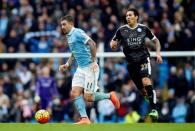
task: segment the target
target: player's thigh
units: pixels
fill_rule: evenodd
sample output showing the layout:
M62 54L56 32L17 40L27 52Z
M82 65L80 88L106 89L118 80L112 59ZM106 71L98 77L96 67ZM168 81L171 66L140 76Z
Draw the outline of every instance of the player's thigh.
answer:
M136 64L132 66L128 66L128 70L131 78L136 86L144 97L145 95L146 97L147 93L144 87L142 82L142 78L140 72L139 64Z
M152 84L151 81L151 66L149 57L143 61L140 65L140 73L142 80L142 82L144 86L151 85Z
M85 93L89 93L89 94L97 91L98 87L97 85L99 76L99 69L95 72L90 69L91 68L86 68L85 73L85 82L84 89L85 87L84 91Z
M76 98L74 97L81 96L83 93L83 87L75 86L73 86L71 92L71 98Z
M138 89L141 90L143 88L142 79L140 73L140 69L138 65L136 64L128 64L127 68L130 76L133 81Z
M81 95L83 92L84 87L85 79L84 73L78 69L77 70L74 75L72 81L72 85L71 96Z
M144 77L149 78L151 77L151 65L149 57L148 58L142 61L139 65L140 71L139 69L139 74L140 74L142 78L146 78Z

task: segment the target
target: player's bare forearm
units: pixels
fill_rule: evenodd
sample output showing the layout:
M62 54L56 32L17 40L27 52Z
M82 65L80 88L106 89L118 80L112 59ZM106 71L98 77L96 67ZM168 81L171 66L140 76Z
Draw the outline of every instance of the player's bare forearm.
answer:
M157 63L162 63L163 61L160 53L161 47L160 43L158 39L154 39L153 41L156 47L156 51Z
M73 54L71 52L71 55L67 61L68 65L71 66L73 62L74 58Z
M92 57L92 62L95 62L96 60L96 43L91 39L89 39L87 43L89 45Z
M59 67L59 71L62 72L66 71L66 70L70 69L71 66L73 62L74 58L73 54L71 54L71 55L67 61L66 64L60 65Z
M161 48L160 42L157 38L153 40L154 45L155 43L156 49L156 53L159 54L160 54Z

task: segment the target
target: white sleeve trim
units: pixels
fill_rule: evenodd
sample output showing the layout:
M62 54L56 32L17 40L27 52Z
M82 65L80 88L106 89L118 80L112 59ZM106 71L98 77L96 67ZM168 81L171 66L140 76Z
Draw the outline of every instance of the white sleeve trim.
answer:
M88 40L90 39L90 37L86 35L87 36L85 42L83 43L87 44Z
M155 35L152 39L153 40L158 38L156 37Z

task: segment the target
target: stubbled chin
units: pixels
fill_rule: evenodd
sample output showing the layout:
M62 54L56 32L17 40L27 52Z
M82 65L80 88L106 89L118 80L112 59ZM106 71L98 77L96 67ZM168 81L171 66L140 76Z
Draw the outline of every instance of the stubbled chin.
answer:
M65 35L68 34L64 31L61 32Z

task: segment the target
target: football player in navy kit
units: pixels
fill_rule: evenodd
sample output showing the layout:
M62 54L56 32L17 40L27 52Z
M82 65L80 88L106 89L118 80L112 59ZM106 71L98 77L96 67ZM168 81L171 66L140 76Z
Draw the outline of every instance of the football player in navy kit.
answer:
M139 23L138 22L139 15L137 10L133 8L129 8L126 14L126 18L127 24L120 27L116 32L113 38L110 43L110 47L115 50L118 46L122 46L123 52L125 56L128 63L128 70L131 77L137 87L146 100L150 103L151 109L152 109L149 115L152 119L157 120L158 118L158 112L156 108L156 93L152 86L151 75L150 55L148 50L145 44L145 39L146 37L150 39L155 44L156 48L156 53L157 63L162 63L162 58L160 52L161 48L159 40L156 37L147 26L144 25Z

